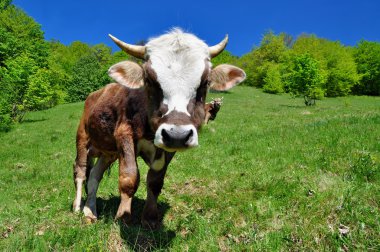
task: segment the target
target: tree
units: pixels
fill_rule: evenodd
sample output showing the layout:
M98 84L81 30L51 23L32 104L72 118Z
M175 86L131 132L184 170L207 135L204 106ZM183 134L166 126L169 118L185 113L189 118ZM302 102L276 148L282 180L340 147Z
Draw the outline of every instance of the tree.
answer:
M12 0L0 0L0 11L5 9L11 4Z
M37 71L38 67L36 63L33 59L29 57L27 53L22 53L22 54L12 59L7 60L5 63L5 67L2 68L2 75L0 87L0 95L3 102L2 106L3 106L0 110L4 113L9 115L14 121L21 121L26 111L24 105L23 107L24 96L29 85L28 81L29 77L33 75Z
M212 64L214 67L221 64L235 64L237 60L237 57L232 55L229 51L225 50L216 57L211 60Z
M29 85L29 77L35 74L41 68L47 67L48 63L47 59L49 52L47 44L44 39L43 33L39 24L21 10L10 4L10 1L1 1L0 10L0 89L0 117L9 121L20 121L27 110L24 105L25 95Z
M309 106L311 105L315 105L315 100L323 98L324 94L323 86L324 78L319 69L318 61L308 54L302 54L294 58L294 68L290 77L291 80L289 88L291 93L297 96L303 96L305 101L305 105Z
M324 85L325 95L329 97L344 96L350 93L353 86L359 81L360 77L357 71L355 62L350 48L344 47L339 41L330 41L316 37L315 35L310 35L302 34L295 42L292 49L292 54L297 55L308 54L318 61L320 71L326 76Z
M23 104L27 110L40 110L49 108L56 105L58 103L60 95L58 89L57 91L57 86L53 86L52 80L53 78L51 77L52 73L50 70L44 69L39 69L35 74L29 77L29 84L25 94Z
M111 60L112 55L112 51L111 48L104 44L98 44L91 47L91 49L92 53L96 56L97 60L100 64L101 65L105 66L108 65Z
M238 63L237 61L238 66L242 68L245 72L246 74L246 78L243 84L249 86L253 86L257 85L256 76L254 75L258 75L257 70L257 68L253 59L254 59L253 52L248 52L250 53L245 54L239 58Z
M66 93L65 97L67 102L74 102L84 100L89 93L99 88L108 83L109 79L107 73L108 68L115 63L128 59L128 57L125 53L121 51L111 54L111 48L103 44L99 44L92 46L86 44L79 41L74 42L68 46L63 45L57 41L51 41L50 44L51 55L49 59L49 67L55 74L56 80L61 88L62 92Z
M268 63L267 66L266 75L264 78L264 82L263 91L269 93L277 94L278 93L283 93L284 91L284 86L282 80L282 75L280 69L280 64Z
M119 62L129 60L129 54L128 56L125 52L121 51L118 51L114 53L111 56L111 58L108 66L110 66Z
M78 62L74 66L74 71L71 82L68 87L67 91L68 93L67 100L70 102L74 102L81 101L85 100L90 93L102 87L108 83L109 79L106 73L106 69L100 64L97 58L94 54L90 54L80 58Z
M122 52L111 53L111 48L103 44L92 46L78 41L66 46L57 41L46 42L40 25L24 12L12 4L10 0L0 0L0 120L0 130L9 129L9 122L22 120L24 114L28 111L48 108L64 101L65 96L69 102L85 99L89 93L103 86L109 82L107 71L111 65L128 57Z
M13 5L9 5L6 9L0 11L0 26L3 31L7 32L7 35L12 34L11 36L13 40L17 40L12 44L14 48L7 48L13 52L13 54L7 54L7 57L2 60L6 60L14 56L14 54L21 54L22 52L26 52L30 58L34 60L39 67L46 67L47 63L46 59L49 53L48 49L48 45L44 39L44 35L39 24L33 20L33 19L20 9Z
M376 95L380 95L380 43L376 42L371 42L363 40L354 48L354 55L358 70L359 73L362 77L361 81L356 85L353 89L356 94Z
M270 31L271 32L266 33L263 38L259 47L255 48L249 53L241 57L238 62L238 65L244 69L247 74L247 78L244 84L257 87L262 87L266 84L264 80L267 76L268 64L281 64L287 61L289 48L286 46L290 43L290 37L284 33L277 35ZM282 68L280 65L279 69Z

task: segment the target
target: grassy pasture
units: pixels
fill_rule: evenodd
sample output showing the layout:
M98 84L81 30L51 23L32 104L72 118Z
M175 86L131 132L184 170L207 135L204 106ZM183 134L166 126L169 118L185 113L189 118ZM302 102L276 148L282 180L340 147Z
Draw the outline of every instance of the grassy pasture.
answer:
M380 251L380 97L351 97L328 99L318 102L316 107L304 107L302 99L293 99L286 95L270 95L249 87L237 87L229 93L212 94L208 97L224 97L224 104L215 121L204 127L200 137L200 147L186 152L177 153L169 167L163 191L159 200L163 220L161 229L157 231L143 230L139 223L146 192L145 187L146 165L140 160L141 183L133 202L133 223L127 227L113 220L119 203L116 165L103 179L98 194L98 211L101 217L96 224L86 225L83 216L71 213L71 205L74 195L74 186L72 178L72 164L75 157L75 132L84 103L62 105L46 111L41 111L28 114L24 123L15 126L11 132L0 135L0 251L134 251L156 250L189 251L323 251L355 250Z

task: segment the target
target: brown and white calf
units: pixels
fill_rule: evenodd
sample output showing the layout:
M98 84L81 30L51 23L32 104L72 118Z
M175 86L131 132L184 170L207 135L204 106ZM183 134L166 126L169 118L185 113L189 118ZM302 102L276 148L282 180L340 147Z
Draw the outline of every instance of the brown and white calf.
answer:
M128 61L118 63L109 68L109 75L118 83L113 83L89 95L85 103L84 111L78 128L76 141L77 155L74 166L74 180L76 188L76 195L73 205L74 212L80 209L83 182L87 179L87 200L83 209L85 216L90 220L97 219L96 204L96 193L104 172L115 160L119 160L119 188L121 199L116 218L128 219L131 214L131 202L139 183L139 173L136 161L136 157L142 157L149 167L147 178L147 198L142 215L142 224L156 229L158 222L157 198L160 193L167 168L176 151L198 146L198 131L205 119L205 110L209 109L205 104L206 95L209 88L217 90L228 90L245 79L245 71L230 65L220 65L212 70L210 59L223 51L228 41L228 37L215 46L209 47L194 35L176 29L171 32L150 40L145 46L136 46L125 43L110 35L116 44L129 54L145 60L142 65ZM95 157L99 158L94 166L93 163Z

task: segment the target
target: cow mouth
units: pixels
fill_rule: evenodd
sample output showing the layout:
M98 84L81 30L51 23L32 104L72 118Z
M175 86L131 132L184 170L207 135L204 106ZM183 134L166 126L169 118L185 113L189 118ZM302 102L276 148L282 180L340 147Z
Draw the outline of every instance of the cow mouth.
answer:
M154 144L158 147L170 152L181 151L198 146L198 137L196 129L193 125L178 125L168 124L164 123L157 130L155 134Z

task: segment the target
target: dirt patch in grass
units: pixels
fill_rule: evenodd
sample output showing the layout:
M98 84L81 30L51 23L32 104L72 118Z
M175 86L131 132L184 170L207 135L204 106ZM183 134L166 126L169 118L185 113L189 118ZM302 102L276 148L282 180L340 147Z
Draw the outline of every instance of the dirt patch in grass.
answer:
M209 182L203 179L196 178L192 178L185 181L186 182L177 183L173 183L170 188L170 190L177 194L182 195L180 194L193 195L198 195L217 196L217 191L219 188L218 182L214 181Z
M107 249L110 251L117 251L115 252L127 251L125 244L124 245L123 240L120 236L119 231L112 229L108 237L107 244Z

